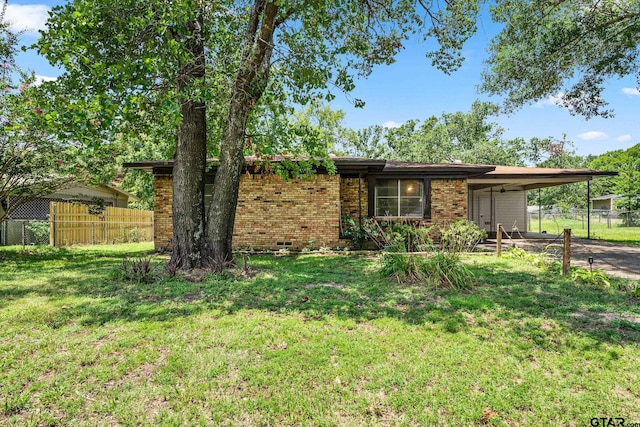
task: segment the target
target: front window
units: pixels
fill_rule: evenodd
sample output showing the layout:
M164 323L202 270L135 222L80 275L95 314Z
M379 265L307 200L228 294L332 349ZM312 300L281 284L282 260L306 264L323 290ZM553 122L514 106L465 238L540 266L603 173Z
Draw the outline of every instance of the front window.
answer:
M375 216L380 217L423 217L424 209L424 181L416 179L381 179L376 181L375 192Z

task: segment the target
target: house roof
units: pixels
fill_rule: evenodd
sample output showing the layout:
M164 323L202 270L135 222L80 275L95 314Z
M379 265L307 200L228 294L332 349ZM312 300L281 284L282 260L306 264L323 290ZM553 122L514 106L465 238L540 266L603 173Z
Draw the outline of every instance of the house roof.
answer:
M600 197L595 197L590 199L591 201L606 200L614 200L623 197L622 195L608 194L609 195L598 196Z
M418 173L455 175L460 174L466 176L482 174L494 170L496 166L484 165L432 163L406 162L354 157L333 156L329 159L332 160L340 174L361 173L372 173L413 174ZM170 160L130 162L124 164L125 167L150 172L165 174L170 174L175 160ZM246 164L260 163L263 161L254 156L245 156ZM269 159L270 162L279 162L293 159L286 156L275 156ZM215 169L219 159L210 157L207 162Z
M590 180L594 177L603 176L615 176L617 172L583 169L542 168L467 164L459 163L432 163L410 162L351 157L331 157L340 175L347 176L363 173L377 175L402 176L418 174L432 176L462 177L467 178L470 189L478 189L499 186L522 190L532 189ZM137 169L160 174L171 174L173 166L173 160L162 160L125 163L125 167ZM293 158L285 156L275 156L268 161L277 162ZM255 157L251 156L245 158L248 164L262 161ZM219 159L207 159L214 170Z

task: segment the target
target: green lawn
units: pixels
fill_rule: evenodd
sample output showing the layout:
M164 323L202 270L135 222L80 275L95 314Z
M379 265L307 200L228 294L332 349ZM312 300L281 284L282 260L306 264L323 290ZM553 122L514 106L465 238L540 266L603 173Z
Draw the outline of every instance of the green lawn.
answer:
M591 238L626 244L636 245L640 245L640 227L624 227L617 218L608 224L606 218L600 220L592 218L591 223ZM543 230L552 235L562 233L564 228L571 228L573 236L587 238L588 226L586 220L562 218L552 219L543 218L541 225ZM537 219L534 219L529 222L529 231L538 232L540 227Z
M124 253L140 255L151 251L148 244L61 250L0 248L0 425L306 425L310 426L413 425L466 426L484 424L505 426L590 425L591 417L624 417L627 423L640 422L640 307L637 300L617 290L616 281L609 291L577 284L521 262L481 255L467 259L478 283L471 291L430 291L416 285L402 285L380 278L375 255L309 255L249 258L250 272L209 276L198 284L170 278L151 284L126 283L118 277Z

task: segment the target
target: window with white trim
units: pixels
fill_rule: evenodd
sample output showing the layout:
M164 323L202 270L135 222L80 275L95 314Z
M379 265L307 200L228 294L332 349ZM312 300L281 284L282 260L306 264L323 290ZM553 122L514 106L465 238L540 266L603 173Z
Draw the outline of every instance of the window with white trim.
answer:
M424 181L419 179L377 179L375 185L375 217L424 217L425 197Z

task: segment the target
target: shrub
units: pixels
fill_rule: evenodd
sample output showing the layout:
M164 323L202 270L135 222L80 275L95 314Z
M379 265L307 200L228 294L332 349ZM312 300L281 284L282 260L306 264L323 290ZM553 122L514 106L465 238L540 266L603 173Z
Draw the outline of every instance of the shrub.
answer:
M487 235L486 231L473 222L464 219L451 222L448 227L441 229L440 238L442 248L454 253L458 253L464 251L470 251L474 249L480 241L486 239Z
M542 268L549 267L551 263L550 257L545 253L537 253L525 251L524 249L515 247L510 247L501 255L505 258L525 261L527 264Z
M618 285L618 289L622 292L630 296L635 297L640 297L640 283L638 282L624 281L626 282L623 282Z
M25 227L27 231L31 233L35 242L34 243L39 245L44 244L48 244L50 231L49 222L41 221L33 221L28 223Z
M358 250L363 249L365 244L368 239L368 233L364 224L364 221L361 223L354 218L350 216L346 216L344 220L345 224L345 230L344 235L351 240L352 247Z
M400 283L422 282L426 280L426 276L425 261L423 257L409 253L403 240L398 238L395 243L387 247L383 253L381 261L382 266L381 273L386 277L393 277Z
M606 289L610 287L611 284L608 277L604 271L598 269L591 271L580 268L575 268L572 273L572 278L575 282L595 286Z

